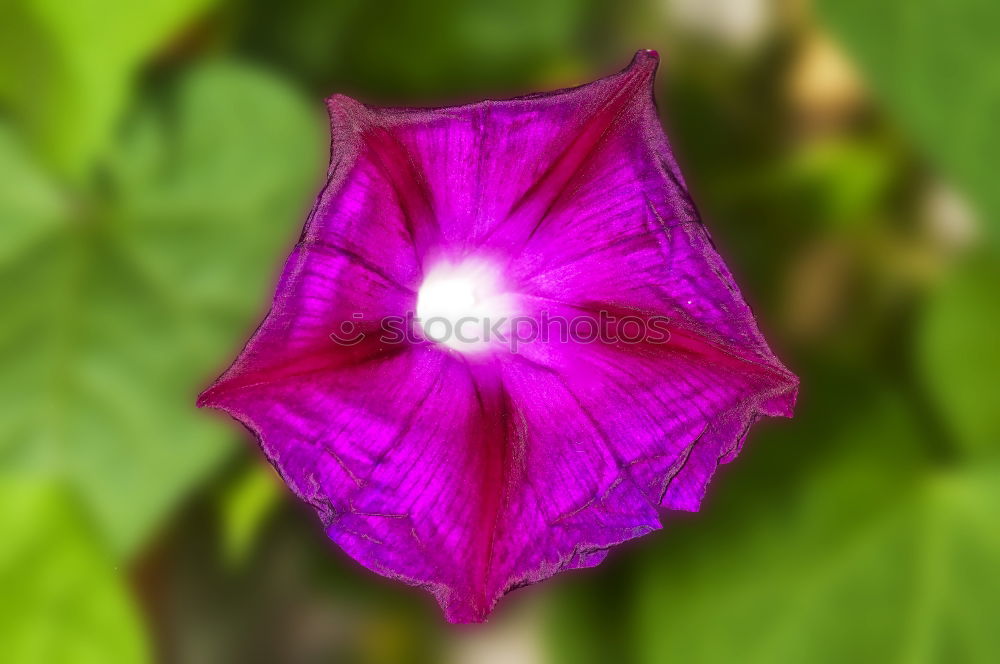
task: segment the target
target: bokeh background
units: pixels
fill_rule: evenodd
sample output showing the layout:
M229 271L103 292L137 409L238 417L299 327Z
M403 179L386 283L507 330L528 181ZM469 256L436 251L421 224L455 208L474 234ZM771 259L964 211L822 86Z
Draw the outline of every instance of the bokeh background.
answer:
M533 663L702 662L1000 662L1000 242L1000 186L994 161L1000 153L1000 5L993 0L494 0L477 2L380 0L4 0L0 5L0 661L20 663L439 662ZM740 459L720 472L699 515L667 515L665 529L613 552L606 564L510 594L485 627L448 627L428 594L376 578L330 545L313 515L293 501L238 426L193 407L195 395L228 361L266 310L277 272L322 181L328 144L322 97L340 91L374 103L437 105L574 85L623 67L639 47L662 52L658 94L663 118L700 210L778 353L803 379L796 419L759 425Z

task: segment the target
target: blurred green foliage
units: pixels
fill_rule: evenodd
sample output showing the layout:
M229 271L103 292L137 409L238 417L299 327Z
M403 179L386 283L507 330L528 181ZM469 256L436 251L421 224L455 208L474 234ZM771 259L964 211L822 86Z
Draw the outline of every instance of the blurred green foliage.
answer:
M5 263L2 285L6 313L0 336L0 351L7 360L0 384L13 399L0 427L0 444L8 467L24 471L36 469L69 480L92 509L116 553L132 554L159 521L231 451L232 428L194 412L190 402L209 373L262 311L281 257L273 251L294 236L293 227L273 223L300 214L321 173L325 141L319 117L279 80L241 65L221 61L200 63L169 85L157 102L139 106L108 153L98 185L66 192L52 182L25 219L47 217L51 228L39 232Z
M0 613L0 636L4 660L10 662L72 662L78 664L96 664L144 661L149 655L134 604L99 540L82 511L73 502L71 495L56 484L39 477L12 477L6 475L0 479L0 495L4 508L0 513L0 528L4 534L4 543L0 550L0 585L3 589L4 601Z
M918 333L918 349L923 378L950 427L949 431L964 456L973 461L996 462L1000 437L1000 416L997 412L997 378L1000 374L1000 346L998 342L997 325L1000 320L1000 298L995 291L1000 281L1000 265L986 256L963 265L936 287L924 313Z
M255 464L246 468L230 485L219 500L220 532L224 554L228 562L239 565L249 557L261 529L276 508L282 494L281 483L265 464Z
M876 96L932 163L955 179L979 204L995 241L1000 223L1000 191L995 184L993 157L1000 151L1000 135L995 126L1000 107L1000 50L993 27L1000 23L1000 5L990 0L890 0L874 3L857 0L823 0L819 4L821 16L827 18L862 66Z
M149 55L211 0L156 0L140 3L117 0L90 0L78 3L68 3L57 0L35 0L31 2L5 2L0 13L0 99L4 99L43 160L59 173L82 178L92 159L103 150L122 109L127 103L133 76Z
M723 473L712 520L674 523L672 532L640 554L641 560L629 574L627 659L642 662L663 662L666 654L687 662L823 662L868 661L991 662L1000 657L1000 643L995 635L996 600L1000 579L991 569L1000 557L1000 541L993 527L1000 498L1000 467L942 467L912 409L886 386L867 385L825 369L827 398L802 405L796 428L768 438L770 448L755 455L740 472ZM573 623L574 638L601 639L605 615L597 615L588 631ZM833 422L825 409L834 401L853 412ZM599 662L606 658L572 656L558 661ZM598 644L584 651L600 652Z
M152 2L8 0L0 8L0 461L1 659L12 662L408 662L815 661L1000 662L1000 467L998 243L1000 208L990 160L1000 146L997 5L983 0L821 1L815 14L801 3L679 0L474 2L190 0ZM722 470L700 515L667 515L666 529L613 552L606 564L509 596L490 625L468 631L444 626L429 597L365 573L328 543L311 513L291 500L274 474L233 425L193 408L194 398L264 314L277 272L323 179L327 140L321 99L334 91L392 104L445 103L575 84L622 67L640 46L665 54L660 86L665 122L700 208L778 352L802 378L801 408L794 421L759 425L739 461Z

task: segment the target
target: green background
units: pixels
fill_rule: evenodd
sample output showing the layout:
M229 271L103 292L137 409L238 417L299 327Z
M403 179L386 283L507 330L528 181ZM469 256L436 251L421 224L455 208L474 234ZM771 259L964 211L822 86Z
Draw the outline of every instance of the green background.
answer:
M18 663L206 662L1000 662L1000 190L993 161L1000 150L1000 6L992 0L629 0L385 1L255 0L4 0L0 16L0 661ZM796 419L761 424L737 462L723 469L698 515L666 515L666 529L618 549L597 569L571 573L507 597L485 627L448 627L429 596L369 574L327 542L314 516L293 500L236 425L193 407L194 397L234 354L266 309L276 274L322 181L328 148L322 97L339 91L372 103L437 105L574 85L618 69L641 47L662 53L658 92L662 115L699 207L775 349L803 381Z

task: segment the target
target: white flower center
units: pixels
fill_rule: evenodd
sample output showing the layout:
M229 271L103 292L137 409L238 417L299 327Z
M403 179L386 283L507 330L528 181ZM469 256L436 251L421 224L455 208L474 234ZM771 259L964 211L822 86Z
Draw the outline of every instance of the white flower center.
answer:
M511 314L510 297L503 292L498 272L490 264L469 260L458 264L442 263L429 270L418 292L416 313L419 331L425 338L462 352L476 352L485 350L490 341L490 327Z

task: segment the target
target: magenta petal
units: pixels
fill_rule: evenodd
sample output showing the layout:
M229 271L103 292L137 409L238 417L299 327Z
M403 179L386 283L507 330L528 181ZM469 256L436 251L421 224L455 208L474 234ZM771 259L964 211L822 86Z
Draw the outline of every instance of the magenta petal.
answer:
M716 467L736 457L752 424L762 416L791 416L798 381L772 354L699 218L658 121L652 91L657 55L643 50L623 72L579 88L517 99L438 109L375 109L338 95L328 101L332 127L329 178L283 271L270 313L233 364L200 398L198 404L223 409L253 430L267 456L296 494L316 508L332 540L368 569L433 591L451 622L482 621L505 592L565 570L597 565L616 544L660 528L659 508L697 510ZM385 323L417 310L425 280L441 265L464 265L463 261L484 261L497 269L505 303L535 321L545 315L598 320L605 314L664 324L669 340L631 342L530 338L517 348L494 345L478 356L420 336L386 340ZM334 343L331 333L348 328L361 334L356 344Z

